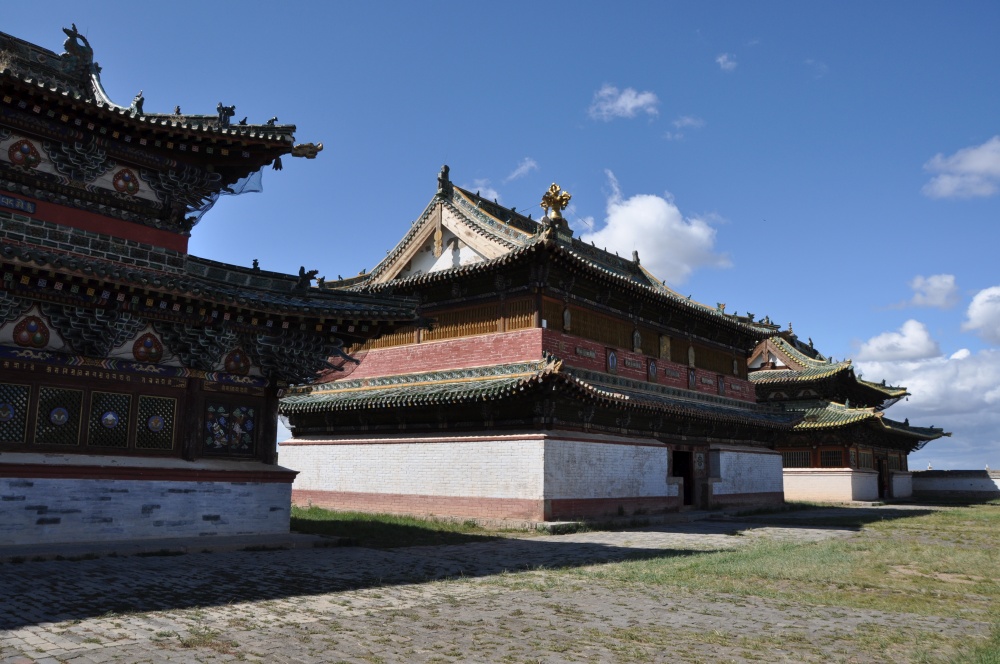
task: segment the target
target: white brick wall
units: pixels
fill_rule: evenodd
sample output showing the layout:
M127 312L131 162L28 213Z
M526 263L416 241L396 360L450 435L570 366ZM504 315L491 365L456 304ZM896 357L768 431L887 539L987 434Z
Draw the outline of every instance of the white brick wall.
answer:
M545 499L678 496L678 486L667 484L668 462L668 451L666 447L629 445L582 441L548 440L545 447Z
M868 470L853 470L849 468L831 469L789 468L783 470L785 499L789 500L843 502L855 500L864 501L878 500L878 475L876 471Z
M889 471L891 484L892 485L891 494L893 498L907 498L912 497L913 492L912 481L912 473L905 471Z
M782 460L781 455L770 450L761 450L753 448L713 448L711 454L713 463L718 463L718 480L713 483L713 495L765 493L781 493L783 489Z
M184 537L210 535L283 534L289 531L290 484L286 483L153 481L133 480L0 478L0 545Z
M912 473L912 488L914 492L942 492L953 493L957 496L964 494L984 497L992 494L1000 498L1000 472L994 471L973 471L957 470L955 471L917 471Z
M457 440L453 442L419 442L336 444L285 444L280 447L281 465L301 472L292 486L297 490L336 491L438 496L542 499L543 456L544 440L510 439L497 440Z

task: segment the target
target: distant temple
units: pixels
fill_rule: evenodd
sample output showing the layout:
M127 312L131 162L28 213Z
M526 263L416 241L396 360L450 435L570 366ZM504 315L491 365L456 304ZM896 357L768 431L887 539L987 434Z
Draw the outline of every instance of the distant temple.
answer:
M857 376L850 361L835 362L800 340L792 331L774 334L756 347L750 358L750 380L754 383L760 402L782 404L788 411L801 413L801 419L790 432L778 438L775 447L783 455L785 499L843 501L909 497L912 493L912 481L907 462L908 454L921 448L927 442L951 434L934 427L919 427L885 417L884 410L910 394L905 388L866 381Z
M128 106L117 105L105 95L90 44L74 27L68 30L61 56L0 32L0 487L0 544L288 532L290 486L295 472L276 465L277 400L287 383L309 383L341 350L416 322L414 301L313 287L314 270L291 275L210 261L187 254L189 232L219 195L254 190L265 165L279 167L282 155L314 157L323 145L294 145L292 125L231 123L235 108L219 103L215 114L147 113L141 90Z

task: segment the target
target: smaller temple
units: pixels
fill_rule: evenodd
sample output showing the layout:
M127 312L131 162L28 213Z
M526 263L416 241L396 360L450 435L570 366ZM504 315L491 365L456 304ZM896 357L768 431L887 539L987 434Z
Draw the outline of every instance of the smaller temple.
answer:
M759 404L747 373L748 353L768 332L675 292L642 267L638 255L623 257L576 238L561 215L571 195L553 184L541 199L546 215L538 221L452 184L446 166L439 174L436 193L388 256L362 276L325 284L331 292L415 297L421 302L421 314L436 321L430 330L412 326L345 349L354 360L310 385L290 389L280 404L294 437L281 445L283 462L300 472L293 487L293 501L343 509L538 521L640 514L695 508L782 503L781 456L772 449L775 440L790 432L801 415L777 405Z
M884 411L909 394L907 388L866 381L857 376L850 360L835 362L814 349L811 339L804 343L791 331L780 332L773 326L772 334L754 349L749 362L749 377L756 389L758 400L764 403L779 404L790 412L801 413L801 418L793 428L776 439L775 447L782 455L786 500L861 501L909 497L912 493L912 482L906 457L933 439L952 435L938 428L911 426L907 419L901 422L886 417Z

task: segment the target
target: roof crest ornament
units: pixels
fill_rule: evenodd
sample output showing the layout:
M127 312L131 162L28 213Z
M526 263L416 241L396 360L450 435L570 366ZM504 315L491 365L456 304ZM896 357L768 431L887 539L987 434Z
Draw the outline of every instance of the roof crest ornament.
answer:
M442 198L451 198L453 193L453 186L449 177L450 170L449 166L446 164L442 166L437 178L438 184L437 197Z
M134 116L137 116L141 117L144 113L143 109L144 101L143 90L140 90L138 94L133 98L130 108Z
M572 196L568 192L564 191L554 182L542 197L541 207L546 210L546 215L551 222L558 220L563 220L561 212L567 207Z
M218 126L221 128L226 128L230 127L231 119L235 114L235 105L226 106L220 101L217 106L218 120Z
M70 29L62 28L67 37L63 45L64 52L61 57L63 69L67 73L81 77L88 75L97 67L93 62L93 50L86 37L79 33L73 22Z

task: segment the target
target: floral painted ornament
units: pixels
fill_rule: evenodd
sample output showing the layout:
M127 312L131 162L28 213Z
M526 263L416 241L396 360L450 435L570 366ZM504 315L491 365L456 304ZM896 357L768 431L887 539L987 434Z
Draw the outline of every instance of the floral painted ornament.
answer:
M226 373L241 375L245 375L248 373L252 363L247 355L242 349L239 348L230 352L226 357L224 363Z
M113 429L119 425L120 417L113 411L106 411L101 417L101 424L108 429Z
M147 421L147 427L152 433L157 433L163 430L165 425L165 421L163 417L159 415L154 415L149 417Z
M159 362L163 355L163 345L152 333L146 333L139 338L133 345L133 356L137 361L153 363Z
M63 407L56 407L51 410L49 414L49 419L52 424L56 426L64 426L69 420L69 414L67 409Z
M127 168L123 168L114 175L113 181L113 185L116 191L132 196L136 195L139 190L139 185L138 180L134 172Z
M50 334L46 326L42 320L36 316L28 316L21 321L15 326L13 334L14 340L19 346L39 349L47 346L50 338Z
M11 163L17 166L22 166L28 168L36 168L42 160L40 154L30 140L23 139L14 143L8 150L8 157Z

